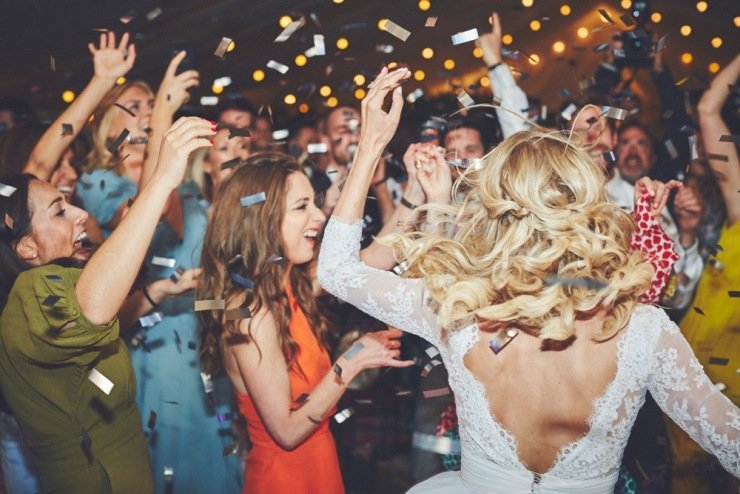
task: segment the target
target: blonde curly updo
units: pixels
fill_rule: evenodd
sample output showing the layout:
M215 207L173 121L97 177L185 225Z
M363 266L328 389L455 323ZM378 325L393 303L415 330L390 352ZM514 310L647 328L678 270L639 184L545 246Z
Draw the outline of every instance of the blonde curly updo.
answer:
M395 246L398 258L409 262L405 277L423 278L431 297L438 305L438 315L444 328L456 327L455 322L474 316L482 327L506 325L519 327L544 339L563 341L574 336L576 317L587 317L604 307L606 314L602 332L595 339L604 340L612 337L626 324L639 296L649 288L653 272L640 253L630 251L629 240L634 228L633 219L618 207L606 202L604 173L585 151L572 145L561 134L535 130L515 134L500 144L474 168L468 170L458 181L455 190L463 183L468 191L464 202L447 206L426 205L427 218L443 217L436 227L388 238L383 242ZM577 282L584 279L595 280L603 289Z

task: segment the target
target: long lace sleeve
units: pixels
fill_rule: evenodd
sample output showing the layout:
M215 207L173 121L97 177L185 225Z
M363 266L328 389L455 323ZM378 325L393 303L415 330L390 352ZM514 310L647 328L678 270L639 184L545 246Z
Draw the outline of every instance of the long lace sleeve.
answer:
M709 380L689 345L675 324L661 310L660 331L653 353L652 366L648 383L648 388L659 407L695 441L718 459L725 469L734 475L740 477L740 410Z
M640 297L640 303L653 303L657 302L669 279L673 268L678 259L678 255L675 251L675 244L652 215L650 203L651 199L647 190L643 190L641 197L635 205L634 216L636 227L630 241L632 249L643 253L654 269L655 273L649 291Z
M372 268L364 264L359 258L360 240L362 232L362 221L358 220L350 224L332 217L329 221L324 234L324 238L319 257L318 278L324 289L341 299L353 305L375 318L402 330L419 336L436 345L439 341L440 329L436 315L429 307L422 281L417 279L403 279L390 272Z
M530 129L526 119L529 103L526 94L517 84L509 68L506 64L501 64L489 72L489 76L494 96L500 98L502 110L496 109L496 114L499 121L504 139L507 138L517 132ZM520 115L519 117L513 113Z

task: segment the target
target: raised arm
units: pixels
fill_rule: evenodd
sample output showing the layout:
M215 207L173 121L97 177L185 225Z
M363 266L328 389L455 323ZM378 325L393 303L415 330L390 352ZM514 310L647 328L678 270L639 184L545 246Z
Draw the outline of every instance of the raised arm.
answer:
M300 445L324 420L346 390L346 386L363 369L387 366L408 367L415 362L395 360L400 354L400 330L390 330L368 333L360 339L337 360L336 365L341 371L330 370L303 400L292 394L288 366L281 348L278 331L274 320L267 311L262 311L253 318L241 321L240 331L246 334L251 323L253 340L248 343L228 346L227 358L235 358L247 392L253 401L262 420L273 439L284 449L290 450Z
M76 292L82 313L92 324L106 324L116 316L133 283L150 242L168 196L182 180L189 155L196 148L210 145L208 138L215 133L210 122L197 118L183 118L174 124L165 135L158 165L154 173L133 204L128 213L111 235L87 263L76 285Z
M403 100L399 84L410 75L408 69L400 69L390 73L384 68L374 82L367 96L362 103L362 127L360 140L354 163L332 217L327 225L319 258L318 277L321 284L326 290L387 324L418 335L434 343L439 340L440 329L435 315L429 307L422 280L403 279L389 272L371 268L361 262L359 256L363 206L376 162L394 133L401 115ZM392 92L392 103L388 112L383 111L383 103L389 92Z
M660 335L653 353L652 366L648 387L655 401L666 414L708 452L716 456L725 469L736 476L740 476L740 410L710 381L678 327L663 313L661 319Z
M740 219L740 202L737 191L740 187L740 166L735 141L720 141L721 136L730 134L729 130L721 116L721 109L730 93L730 87L735 85L740 74L740 55L737 55L731 63L716 75L709 88L703 95L699 103L698 108L701 135L705 150L709 158L709 163L721 190L727 211L727 223L729 227ZM719 156L727 156L727 162ZM712 158L713 154L721 158Z
M483 50L483 59L489 70L489 75L493 96L501 100L501 109L496 108L496 113L505 139L517 132L529 129L526 119L529 104L526 94L517 84L507 64L502 59L502 32L499 15L493 11L492 16L492 31L481 36L477 41L478 45Z
M114 32L100 34L99 48L89 42L88 47L93 57L94 71L93 77L77 98L68 106L43 135L32 151L28 161L22 172L32 174L42 180L48 181L64 151L78 135L103 97L113 86L118 78L126 74L133 66L136 56L135 46L129 43L129 33L124 34L117 47ZM71 131L66 128L63 124L71 124Z

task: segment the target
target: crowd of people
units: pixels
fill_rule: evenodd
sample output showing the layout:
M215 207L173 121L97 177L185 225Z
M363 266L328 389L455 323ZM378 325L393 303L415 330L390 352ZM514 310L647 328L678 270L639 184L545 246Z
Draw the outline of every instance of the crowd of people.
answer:
M359 107L339 106L314 119L284 122L292 130L286 140L272 140L273 121L240 96L223 98L216 113L184 114L182 109L201 77L197 70L178 70L188 53L173 56L155 92L144 80L115 84L141 57L127 34L104 33L89 48L95 72L84 90L51 124L39 122L18 102L0 101L0 306L0 457L6 493L369 493L378 488L378 463L398 453L409 459L396 487L414 492L675 493L736 492L740 484L740 349L735 335L740 327L740 164L737 151L739 54L716 75L697 103L690 106L663 60L662 46L652 52L650 70L663 109L660 129L642 120L641 103L621 77L620 38L614 38L589 88L566 100L552 120L519 85L503 56L501 19L493 13L492 30L477 39L491 84L492 104L484 108L450 107L447 118L410 112L401 87L411 70L382 68Z

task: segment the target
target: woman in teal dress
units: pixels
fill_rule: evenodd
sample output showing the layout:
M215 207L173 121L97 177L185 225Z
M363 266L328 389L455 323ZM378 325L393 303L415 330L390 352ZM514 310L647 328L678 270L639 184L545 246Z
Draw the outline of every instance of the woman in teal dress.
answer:
M120 340L117 314L131 288L168 195L182 179L188 155L196 148L210 143L204 137L213 134L209 122L194 118L180 120L166 133L159 164L116 231L88 261L89 251L84 248L86 212L67 203L64 197L49 184L28 175L17 175L0 185L0 301L0 383L3 395L19 424L32 455L42 493L153 493L153 480L148 468L146 443L135 401L136 383L127 350Z
M240 491L243 476L238 458L229 452L236 441L232 433L233 395L226 378L212 379L201 376L197 350L197 326L192 296L182 296L161 301L155 299L151 317L132 329L131 356L138 383L136 398L147 434L156 492L172 494L205 492L220 494ZM81 178L78 193L89 212L99 221L104 232L115 229L118 220L125 215L129 199L135 196L139 185L148 181L154 167L148 156L156 156L163 129L170 125L172 116L187 95L187 86L198 77L189 71L176 76L174 72L182 56L177 56L169 66L156 98L145 85L135 82L116 90L105 99L94 120L99 124L94 128L95 149L89 158L103 161L88 163L88 172ZM146 257L146 282L178 275L184 269L196 268L200 261L200 247L205 234L208 204L194 183L185 183L169 196ZM131 140L122 142L120 148L109 156L106 142L120 134L124 128L130 129ZM135 110L134 116L121 110L116 104ZM137 134L143 127L147 132Z

